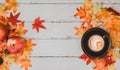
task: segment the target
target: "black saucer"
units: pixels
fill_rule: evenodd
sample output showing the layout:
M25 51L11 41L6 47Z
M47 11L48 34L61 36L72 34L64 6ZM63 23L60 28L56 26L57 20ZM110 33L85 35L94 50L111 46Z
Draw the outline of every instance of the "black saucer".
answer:
M111 41L108 33L104 30L100 28L92 28L90 29L84 33L84 34L81 41L81 45L84 52L88 57L93 58L100 58L105 56L109 50L111 46ZM98 35L102 37L104 41L104 45L103 49L97 52L93 51L89 48L88 41L89 40L91 36L93 36L94 35Z

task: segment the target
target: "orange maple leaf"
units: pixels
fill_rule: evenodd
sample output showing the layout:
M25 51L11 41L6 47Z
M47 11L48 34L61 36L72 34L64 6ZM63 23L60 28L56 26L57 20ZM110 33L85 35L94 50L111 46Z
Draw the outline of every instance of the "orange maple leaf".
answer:
M32 44L32 39L28 39L30 40L26 40L26 45L25 49L24 47L25 51L30 51L28 52L32 51L32 47L37 45L33 43Z
M21 62L21 68L25 68L23 69L28 70L29 67L32 67L31 63L30 65L31 60L27 59L22 59Z
M103 68L104 68L106 63L105 63L104 59L96 59L92 61L94 62L96 66L93 68L96 70L103 70Z
M80 16L78 17L83 18L87 15L86 14L85 10L81 7L76 9L77 11L77 13L73 16Z
M13 10L13 12L16 12L18 7L18 2L17 4L16 0L6 0L7 4L8 4L5 9L6 10Z
M85 30L82 28L74 27L75 31L76 29L76 34L74 35L82 36L84 34Z
M22 23L18 25L16 31L19 37L20 36L24 36L22 35L26 34L27 30L24 29L24 22L22 22Z
M81 28L75 27L74 27L76 31L76 35L81 36L89 29L93 27L92 26L90 23L81 23L83 24L79 27Z

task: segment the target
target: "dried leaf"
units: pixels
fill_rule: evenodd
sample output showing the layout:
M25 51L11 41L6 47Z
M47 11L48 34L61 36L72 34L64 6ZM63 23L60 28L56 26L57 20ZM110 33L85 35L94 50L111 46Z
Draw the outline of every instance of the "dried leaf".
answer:
M31 60L27 59L22 59L21 62L21 68L25 68L23 69L28 70L29 67L33 67L32 66L30 63Z
M46 28L42 23L46 21L44 20L40 20L40 17L38 17L38 19L37 17L32 25L34 30L35 28L37 32L39 32L39 28L46 29Z
M9 21L11 24L16 26L18 24L15 24L22 21L20 20L18 20L18 18L20 14L20 12L15 15L14 16L12 12L11 12L9 17L7 17Z
M21 37L22 36L28 31L24 29L24 22L23 22L17 26L16 33L19 34L17 35Z
M92 59L91 59L87 56L84 54L83 53L80 57L80 59L84 59L82 60L86 61L86 63L87 65L91 63L92 61Z
M6 0L7 4L6 8L4 9L7 10L13 10L14 14L16 12L18 7L18 2L17 4L16 0Z
M73 16L79 16L80 18L84 18L86 15L85 10L81 7L79 8L77 8L77 13Z
M5 12L6 4L4 3L2 4L0 4L0 16L3 15L7 14L6 10Z

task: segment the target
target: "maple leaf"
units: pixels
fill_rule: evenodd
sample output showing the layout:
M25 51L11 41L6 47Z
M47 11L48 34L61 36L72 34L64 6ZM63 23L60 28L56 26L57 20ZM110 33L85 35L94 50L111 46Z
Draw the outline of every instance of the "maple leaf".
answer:
M76 34L74 35L77 35L81 37L83 36L81 35L83 35L85 30L82 28L74 27L75 31L76 29Z
M0 50L1 52L5 50L7 45L6 46L7 43L5 39L4 41L0 41Z
M91 63L92 61L92 59L91 59L87 56L84 54L82 54L79 58L84 60L84 62L85 60L87 65Z
M46 21L44 20L40 20L40 17L38 17L38 19L37 17L32 25L34 30L34 27L38 33L39 32L39 28L46 29L46 28L42 23Z
M8 21L6 18L7 17L1 16L0 17L0 23L6 25L7 25Z
M115 62L112 58L112 56L105 55L107 56L103 57L105 58L106 65L104 66L107 66L113 64Z
M84 2L86 6L90 6L92 2L92 0L84 0Z
M84 18L83 23L87 23L90 24L92 19L91 18L90 16L86 15Z
M17 19L19 17L20 13L20 12L15 15L11 14L13 13L11 12L9 17L7 17L9 21L9 23L10 21L12 25L18 25L15 23L21 22L21 21Z
M8 12L5 11L6 5L5 3L1 4L0 5L0 15L4 15Z
M16 11L18 7L18 2L17 4L16 0L6 0L7 4L6 8L4 9L7 10L13 10L13 12L17 12Z
M77 8L77 13L73 16L79 16L80 18L84 18L86 15L85 10L81 7L79 8Z
M32 44L32 39L28 39L30 40L26 40L26 45L25 49L24 47L25 51L30 51L28 52L32 51L32 47L37 45L33 43Z
M32 66L30 63L31 60L27 59L22 59L21 62L21 68L25 68L23 69L28 70L29 67L33 67Z
M19 36L20 36L24 35L27 31L28 30L24 30L24 22L22 22L22 23L18 25L16 31L18 35Z
M103 68L104 68L106 63L105 62L103 59L96 59L92 61L94 62L96 66L93 68L96 70L103 70Z
M83 59L84 61L87 60L88 57L84 54L82 54L79 58Z
M92 25L88 23L81 23L83 24L79 27L81 28L75 27L74 28L76 31L76 35L80 36L81 37L85 32L86 31L91 28L92 28Z

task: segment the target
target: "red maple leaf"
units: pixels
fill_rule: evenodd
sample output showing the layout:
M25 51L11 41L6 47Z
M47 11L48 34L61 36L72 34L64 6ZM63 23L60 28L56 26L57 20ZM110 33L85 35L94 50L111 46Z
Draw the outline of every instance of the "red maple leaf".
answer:
M37 17L32 25L34 30L34 27L38 33L39 32L39 28L46 29L46 28L42 23L46 21L44 20L40 20L40 17L38 17L38 19Z
M20 12L15 15L11 14L13 13L11 12L9 17L7 17L9 21L9 23L10 21L12 25L18 25L15 23L21 22L21 21L17 19L19 17L20 13Z
M106 64L106 66L110 65L115 62L112 58L112 56L107 55L104 57Z
M91 63L92 59L91 59L87 56L84 54L82 54L79 58L84 60L85 61L87 65Z

